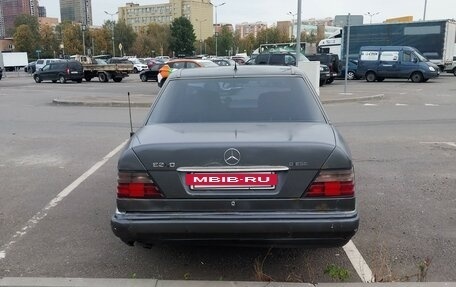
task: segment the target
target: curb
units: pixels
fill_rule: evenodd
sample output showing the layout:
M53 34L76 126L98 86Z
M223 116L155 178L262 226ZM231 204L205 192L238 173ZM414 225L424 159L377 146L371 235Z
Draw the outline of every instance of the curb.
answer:
M128 101L93 101L89 100L85 101L79 100L71 100L55 99L51 102L56 105L77 106L100 107L128 107ZM341 103L355 102L359 102L371 100L376 100L383 99L385 95L376 95L374 96L358 97L339 99L330 99L320 101L324 104ZM131 102L131 107L140 108L149 108L152 103L146 102Z
M263 286L273 287L362 287L452 287L456 286L456 282L420 283L409 282L403 283L320 283L316 284L306 283L257 282L215 281L180 281L149 279L104 279L100 278L96 279L72 278L38 278L8 277L0 279L0 286L19 287L33 286L38 287L102 287L106 286L113 287L265 287Z

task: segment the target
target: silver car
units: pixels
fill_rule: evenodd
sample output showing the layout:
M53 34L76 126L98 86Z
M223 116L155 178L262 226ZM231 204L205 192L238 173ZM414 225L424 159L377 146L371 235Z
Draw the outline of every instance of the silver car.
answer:
M143 127L134 134L118 161L117 209L111 223L114 234L127 244L185 243L248 244L290 246L340 246L348 242L358 229L359 219L356 204L353 165L348 147L335 127L330 124L316 93L305 75L297 67L283 66L230 66L211 69L183 69L172 73L160 91Z

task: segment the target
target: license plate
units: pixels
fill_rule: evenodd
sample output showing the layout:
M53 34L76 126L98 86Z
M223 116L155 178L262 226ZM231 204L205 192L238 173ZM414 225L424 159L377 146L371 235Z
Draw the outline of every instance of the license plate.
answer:
M270 172L253 172L251 173L192 173L186 174L185 180L187 185L192 189L274 189L278 182L278 178L277 174Z
M71 74L78 74L78 72L76 71L71 71Z

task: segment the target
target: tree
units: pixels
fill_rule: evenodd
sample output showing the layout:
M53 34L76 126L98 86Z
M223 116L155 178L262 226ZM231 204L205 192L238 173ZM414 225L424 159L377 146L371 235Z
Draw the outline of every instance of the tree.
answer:
M35 38L33 34L32 30L28 25L24 24L17 26L13 37L14 39L15 51L27 52L29 56L30 55L35 55L36 46L36 42L33 39Z
M14 22L15 30L16 28L22 25L28 25L33 35L32 37L34 41L37 41L39 37L39 33L40 27L37 17L25 14L21 14L16 17Z
M233 41L234 37L232 32L225 26L223 26L218 41L218 48L217 46L220 55L223 55L227 56L233 53Z
M170 55L169 51L170 33L170 27L169 25L165 25L153 23L149 24L146 30L147 35L151 38L152 42L151 47L151 51L155 51L156 54L161 55Z
M196 41L196 37L194 31L193 26L187 18L183 17L178 18L174 19L171 25L170 29L171 31L170 48L176 55L193 55L194 49L194 42Z
M40 36L39 49L41 50L41 54L40 57L45 58L51 58L55 57L55 53L58 51L59 47L59 43L57 37L52 28L48 25L44 25L43 27L42 25L40 32Z
M111 33L111 26L105 22L103 26L99 29L91 29L89 32L91 39L90 43L92 47L93 51L92 52L93 55L104 54L111 54L112 52Z
M65 22L64 24L63 22L63 31L62 35L63 39L64 49L66 55L81 54L83 53L82 40L82 32L80 26L69 22Z
M123 54L130 54L137 35L133 30L133 28L129 25L127 25L125 21L121 20L115 25L114 31L115 41L115 48L118 49L119 44L122 44L122 50Z

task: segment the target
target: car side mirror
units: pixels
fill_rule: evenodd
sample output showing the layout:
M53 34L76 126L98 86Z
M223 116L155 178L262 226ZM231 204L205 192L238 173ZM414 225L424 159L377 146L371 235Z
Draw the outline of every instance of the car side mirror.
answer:
M412 59L413 64L414 63L417 63L419 61L417 60L419 59L416 58Z
M40 68L39 71L43 71L43 68Z

